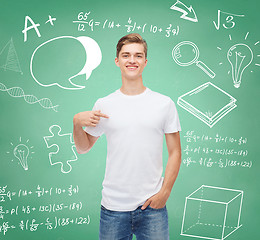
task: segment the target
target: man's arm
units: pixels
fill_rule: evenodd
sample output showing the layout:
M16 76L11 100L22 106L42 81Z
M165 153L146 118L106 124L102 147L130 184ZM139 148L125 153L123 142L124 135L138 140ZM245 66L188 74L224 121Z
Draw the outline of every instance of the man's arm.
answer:
M97 137L92 136L84 131L81 126L75 123L74 122L73 131L73 135L74 141L76 148L77 152L80 154L87 153L92 147L97 140L99 138Z
M99 111L87 111L85 112L81 112L75 115L73 119L73 136L75 145L78 153L80 154L87 153L92 147L95 143L99 137L95 137L85 132L82 128L82 127L89 126L96 127L100 119L100 117L108 118L108 116L104 114Z
M173 133L165 134L166 141L168 152L168 160L167 165L165 171L165 175L162 187L160 191L156 194L147 200L142 207L143 211L149 204L152 208L158 209L159 208L163 208L165 205L170 195L171 191L179 172L181 161L181 152L180 137L179 132L175 132L177 133Z

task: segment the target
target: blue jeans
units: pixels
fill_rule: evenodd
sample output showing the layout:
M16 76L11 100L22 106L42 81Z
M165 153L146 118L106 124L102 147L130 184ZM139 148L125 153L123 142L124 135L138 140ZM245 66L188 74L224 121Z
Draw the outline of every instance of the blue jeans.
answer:
M141 210L141 206L136 209L137 210L124 212L118 211L113 211L109 210L102 206L101 205L100 221L99 240L131 240L134 233L137 239L138 240L169 240L168 214L166 207L159 209L154 209L149 206L144 210Z

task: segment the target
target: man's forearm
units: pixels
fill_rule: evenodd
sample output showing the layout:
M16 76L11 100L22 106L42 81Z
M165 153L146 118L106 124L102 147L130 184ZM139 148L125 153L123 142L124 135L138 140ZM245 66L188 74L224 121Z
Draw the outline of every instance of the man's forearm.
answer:
M163 183L161 190L162 193L167 196L167 198L169 197L173 186L176 180L180 168L181 160L181 150L177 151L176 151L169 155L167 165L165 171L165 175Z
M75 123L73 123L73 136L75 145L78 153L81 154L88 152L90 143L87 135L85 131L79 126Z
M180 151L176 151L173 153L169 154L169 156L167 164L165 171L165 175L163 183L161 190L146 201L143 205L141 209L144 210L147 206L151 204L151 207L157 208L161 208L164 207L170 195L173 186L178 174L180 166L181 160L181 149Z

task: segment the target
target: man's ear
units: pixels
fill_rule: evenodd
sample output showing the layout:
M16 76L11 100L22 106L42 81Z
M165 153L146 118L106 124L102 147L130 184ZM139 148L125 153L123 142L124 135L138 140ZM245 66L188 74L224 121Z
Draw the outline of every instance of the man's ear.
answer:
M115 59L115 63L119 68L119 61L117 57Z
M147 65L147 61L148 61L146 57L145 62L145 67Z

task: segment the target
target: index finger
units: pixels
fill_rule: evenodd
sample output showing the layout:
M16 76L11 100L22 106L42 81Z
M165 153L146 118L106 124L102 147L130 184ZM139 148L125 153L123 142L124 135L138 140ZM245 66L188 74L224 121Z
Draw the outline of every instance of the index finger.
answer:
M146 200L146 201L141 208L142 210L146 209L149 204L150 206L151 200L150 199Z
M109 116L100 112L101 111L95 111L94 114L95 115L100 117L109 118Z

